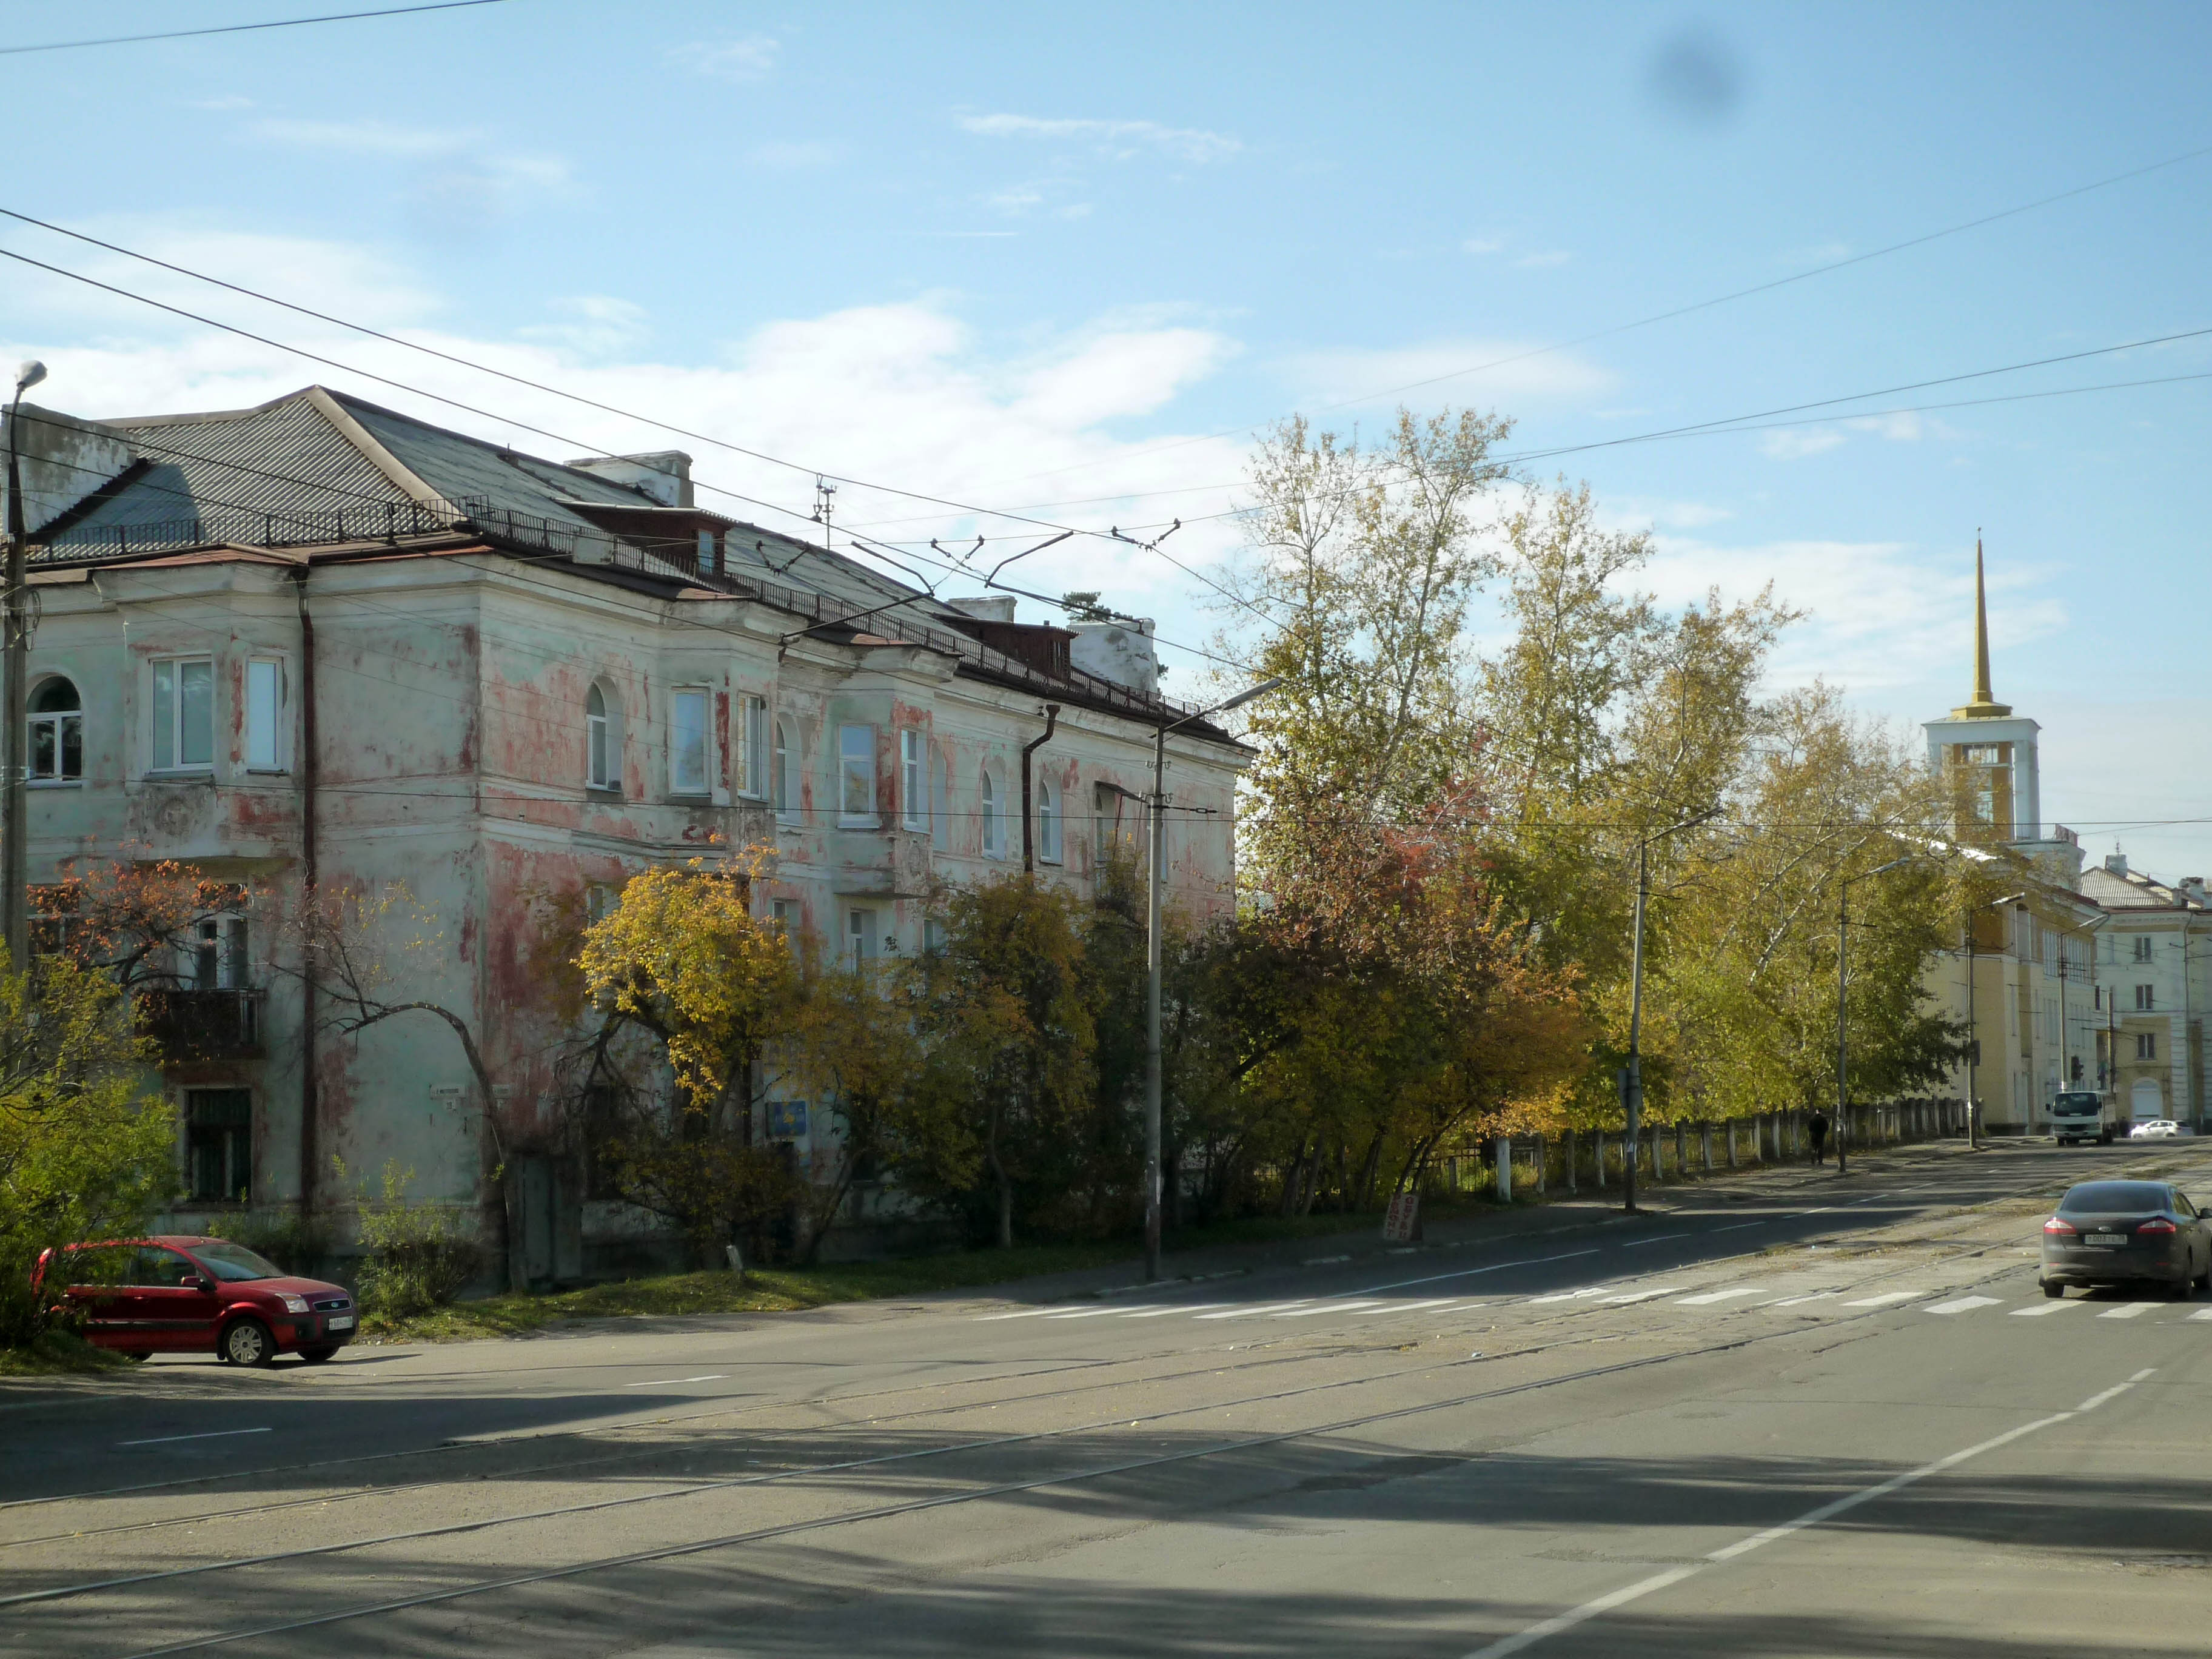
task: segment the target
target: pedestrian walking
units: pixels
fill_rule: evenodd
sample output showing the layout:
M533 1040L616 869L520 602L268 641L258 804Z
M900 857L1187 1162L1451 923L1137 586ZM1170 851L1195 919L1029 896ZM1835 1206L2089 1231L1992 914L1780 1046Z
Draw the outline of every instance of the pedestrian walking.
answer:
M1813 1161L1818 1165L1825 1165L1826 1144L1831 1122L1823 1112L1815 1109L1806 1122L1813 1154Z

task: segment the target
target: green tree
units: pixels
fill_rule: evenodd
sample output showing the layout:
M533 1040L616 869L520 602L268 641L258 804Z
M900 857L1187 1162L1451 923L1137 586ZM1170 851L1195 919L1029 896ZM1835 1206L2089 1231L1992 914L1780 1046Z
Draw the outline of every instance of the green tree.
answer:
M40 1252L65 1243L143 1231L150 1215L175 1189L173 1122L162 1101L140 1093L149 1047L133 1035L124 994L111 977L63 958L44 958L31 975L0 975L0 1343L17 1346L36 1336L43 1316L28 1283Z

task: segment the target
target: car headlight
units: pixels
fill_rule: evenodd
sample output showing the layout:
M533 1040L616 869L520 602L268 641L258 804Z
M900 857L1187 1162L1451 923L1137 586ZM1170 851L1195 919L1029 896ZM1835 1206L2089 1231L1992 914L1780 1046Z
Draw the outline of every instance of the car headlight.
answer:
M309 1311L309 1303L304 1296L293 1293L279 1293L279 1298L287 1310L294 1315L304 1315Z

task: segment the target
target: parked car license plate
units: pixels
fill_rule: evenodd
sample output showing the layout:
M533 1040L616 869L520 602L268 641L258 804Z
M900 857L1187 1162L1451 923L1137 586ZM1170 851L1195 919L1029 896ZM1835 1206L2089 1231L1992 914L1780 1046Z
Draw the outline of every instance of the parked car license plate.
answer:
M326 1328L331 1331L349 1330L355 1328L355 1317L350 1315L331 1316L326 1322Z
M2101 1249L2118 1249L2125 1243L2124 1236L2115 1233L2091 1233L2084 1236L2083 1242L2087 1247Z

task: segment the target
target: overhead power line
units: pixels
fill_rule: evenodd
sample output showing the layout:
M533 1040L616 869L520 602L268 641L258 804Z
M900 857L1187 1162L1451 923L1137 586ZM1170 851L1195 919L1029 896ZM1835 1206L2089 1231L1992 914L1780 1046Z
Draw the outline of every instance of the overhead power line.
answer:
M353 12L122 36L94 38L0 47L0 55L18 55L289 28L325 23L465 9L507 3L503 0L436 0L433 3Z

